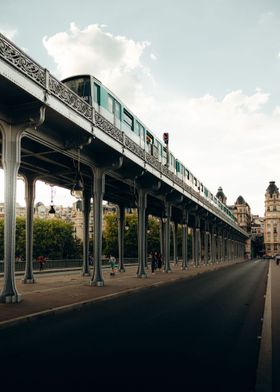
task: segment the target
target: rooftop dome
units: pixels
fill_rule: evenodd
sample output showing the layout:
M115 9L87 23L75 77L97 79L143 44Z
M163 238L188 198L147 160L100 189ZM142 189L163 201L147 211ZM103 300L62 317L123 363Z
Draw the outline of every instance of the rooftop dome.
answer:
M221 186L220 188L219 186L218 191L216 195L217 198L221 198L224 199L225 197L225 193L224 195L223 190Z
M246 203L243 197L241 196L240 195L237 199L235 204L246 204Z
M279 190L277 186L275 185L275 181L270 181L268 188L266 189L266 193L270 194L271 196L274 193L279 194Z

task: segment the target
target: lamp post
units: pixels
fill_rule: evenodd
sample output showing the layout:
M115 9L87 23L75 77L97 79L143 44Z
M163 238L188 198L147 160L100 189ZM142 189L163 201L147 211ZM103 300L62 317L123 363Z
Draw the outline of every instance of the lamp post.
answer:
M73 186L71 190L71 195L78 199L82 199L83 195L84 188L83 181L80 170L80 146L78 149L77 156L78 154L77 164L77 168L75 177L75 181Z
M48 213L51 214L55 214L55 212L56 212L54 208L54 204L53 200L54 192L53 185L51 185L51 198L50 209Z

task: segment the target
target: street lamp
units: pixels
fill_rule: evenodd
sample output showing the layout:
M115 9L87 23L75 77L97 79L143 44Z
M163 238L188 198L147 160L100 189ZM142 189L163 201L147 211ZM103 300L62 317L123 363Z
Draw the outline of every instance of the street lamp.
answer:
M51 198L50 209L48 213L51 214L55 214L54 204L53 199L54 190L53 189L53 185L51 185Z
M78 199L82 199L83 195L84 188L83 181L80 171L80 146L78 149L78 150L77 171L76 169L75 181L73 186L71 190L71 195Z

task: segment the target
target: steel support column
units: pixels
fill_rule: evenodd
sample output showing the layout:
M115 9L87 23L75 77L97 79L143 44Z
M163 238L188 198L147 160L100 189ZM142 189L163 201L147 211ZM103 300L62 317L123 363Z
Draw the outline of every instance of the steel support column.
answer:
M164 265L163 272L167 273L171 272L170 261L170 229L171 209L171 205L169 202L165 202L165 219L166 221L164 225Z
M30 175L25 175L25 189L26 211L26 255L25 274L22 282L27 284L30 283L35 283L35 280L33 272L33 218L34 206L35 192L36 176Z
M119 261L119 272L125 272L124 261L124 240L125 220L125 209L123 205L119 205L118 212L119 213L118 220L118 241Z
M140 187L138 189L137 187L138 193L137 205L138 211L138 266L137 277L142 278L147 276L145 269L146 261L146 219L147 197L147 190Z
M182 270L186 270L188 267L188 213L184 208L183 212L183 216L182 233Z
M197 216L195 216L195 265L196 267L201 264L201 239L200 222L200 218Z
M89 259L89 219L90 215L91 197L91 192L85 190L83 193L83 260L82 275L85 276L90 276Z
M3 130L2 135L2 164L4 171L4 203L5 207L4 230L4 283L0 298L1 302L6 303L17 303L21 301L21 296L17 291L15 281L15 250L16 228L16 188L17 176L21 159L21 143L22 131L9 125L5 124L2 129Z
M205 221L205 225L204 240L204 262L207 266L209 259L209 248L208 244L209 238L209 225L207 221Z
M174 265L177 265L178 263L178 223L176 222L174 222L173 227L173 251L174 261Z
M94 264L95 268L90 283L92 285L100 286L104 286L104 281L102 273L102 230L103 210L102 203L105 190L105 172L104 168L94 167L93 170L94 177L93 188L94 215Z

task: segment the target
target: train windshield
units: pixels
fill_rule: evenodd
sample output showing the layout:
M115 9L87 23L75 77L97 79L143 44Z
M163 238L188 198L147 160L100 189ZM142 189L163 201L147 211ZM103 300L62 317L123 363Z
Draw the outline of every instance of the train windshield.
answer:
M92 103L91 99L90 86L90 78L88 77L81 77L79 78L75 78L67 80L63 83L78 95L84 99L84 100L90 104Z

